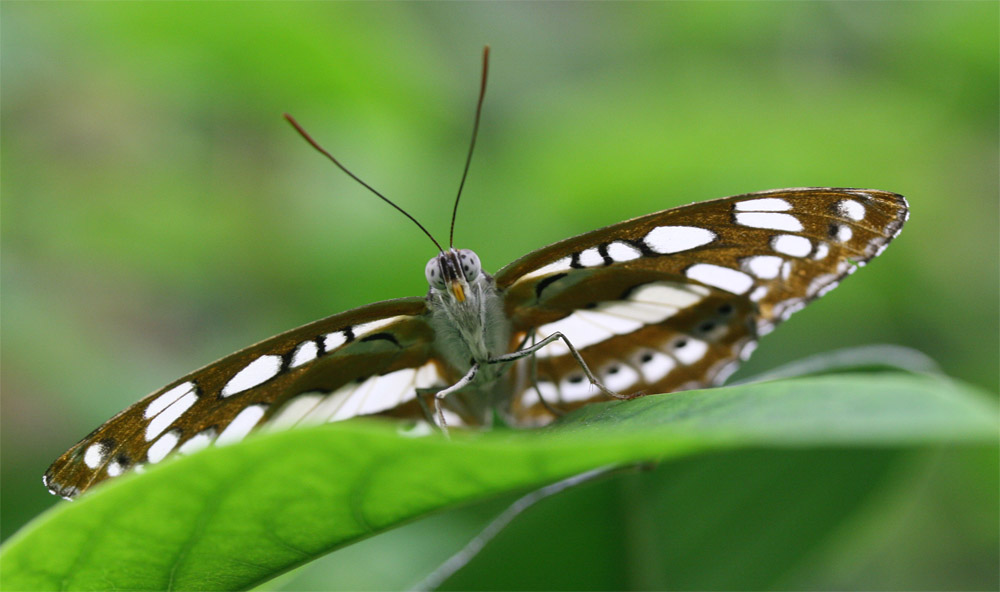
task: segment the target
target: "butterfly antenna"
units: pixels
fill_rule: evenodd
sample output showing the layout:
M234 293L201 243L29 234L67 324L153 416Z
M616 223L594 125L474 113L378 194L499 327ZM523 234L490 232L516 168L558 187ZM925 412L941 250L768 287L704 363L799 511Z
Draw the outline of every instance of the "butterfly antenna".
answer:
M443 254L444 251L440 244L423 225L410 214L357 176L340 163L333 155L321 146L314 140L292 116L286 113L284 117L296 130L302 137L318 151L330 160L345 173L353 179L400 212L408 218L421 229Z
M480 91L476 109L472 136L460 184L454 205L449 238L449 245L453 247L453 241L456 217L460 199L470 166L474 147L476 142L480 121L483 102L487 84L489 57L490 48L487 44L483 51L483 62Z

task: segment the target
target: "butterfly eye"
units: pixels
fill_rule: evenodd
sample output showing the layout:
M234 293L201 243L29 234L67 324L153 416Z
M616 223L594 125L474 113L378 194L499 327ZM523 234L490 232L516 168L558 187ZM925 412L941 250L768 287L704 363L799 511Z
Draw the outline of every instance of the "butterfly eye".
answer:
M464 275L467 281L473 281L481 274L481 266L480 261L476 253L471 250L463 249L459 251L459 260Z
M428 284L437 289L443 290L446 286L445 282L438 259L438 257L433 257L427 264L425 270L425 274Z

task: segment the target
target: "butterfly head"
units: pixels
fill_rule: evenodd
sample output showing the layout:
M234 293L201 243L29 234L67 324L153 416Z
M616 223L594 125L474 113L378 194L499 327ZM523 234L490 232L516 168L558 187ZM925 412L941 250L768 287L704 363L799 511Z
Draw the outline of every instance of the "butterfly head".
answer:
M430 260L425 269L426 278L432 290L442 294L447 294L457 302L465 302L469 290L469 285L477 282L482 275L481 265L478 257L475 252L467 249L456 249L452 248L439 254Z

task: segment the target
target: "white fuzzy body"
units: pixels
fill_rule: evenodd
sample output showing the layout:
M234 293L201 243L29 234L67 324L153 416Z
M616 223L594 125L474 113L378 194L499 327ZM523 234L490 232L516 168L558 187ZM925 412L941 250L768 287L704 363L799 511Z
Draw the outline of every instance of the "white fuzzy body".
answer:
M503 312L503 302L492 277L485 273L481 273L471 281L462 280L465 297L464 301L458 301L450 290L431 287L427 297L431 315L431 324L435 332L435 346L449 364L463 375L468 372L474 362L479 363L479 370L471 384L462 391L463 399L470 412L486 422L489 412L502 401L497 400L498 381L508 364L489 364L489 360L508 353L512 325Z

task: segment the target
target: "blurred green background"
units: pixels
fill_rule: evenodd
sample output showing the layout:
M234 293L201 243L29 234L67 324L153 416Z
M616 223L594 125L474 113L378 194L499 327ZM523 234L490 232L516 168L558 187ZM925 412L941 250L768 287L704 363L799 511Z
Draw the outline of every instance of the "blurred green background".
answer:
M112 414L178 376L269 335L370 301L425 293L423 267L435 250L414 227L314 153L280 117L287 110L353 170L444 237L471 127L482 44L492 44L493 62L480 139L458 220L457 246L475 248L490 271L546 243L635 216L695 201L772 188L819 185L881 188L907 195L913 216L899 239L880 259L767 338L740 377L833 348L883 342L912 346L935 358L947 373L996 393L1000 334L998 254L998 4L994 2L529 4L523 3L2 3L2 503L3 538L55 501L39 478L50 461ZM455 587L616 588L997 588L997 459L994 451L768 453L757 450L673 464L649 474L591 486L533 509L451 584ZM400 587L425 547L454 545L502 506L503 500L434 517L353 547L279 582L293 589ZM771 541L778 516L800 526ZM401 581L366 580L390 563ZM788 517L795 507L812 509L803 523ZM640 543L655 540L670 547L651 550ZM648 564L670 565L667 579Z

